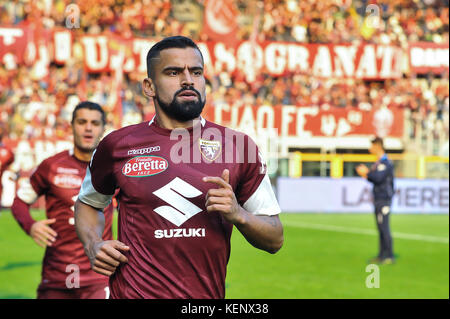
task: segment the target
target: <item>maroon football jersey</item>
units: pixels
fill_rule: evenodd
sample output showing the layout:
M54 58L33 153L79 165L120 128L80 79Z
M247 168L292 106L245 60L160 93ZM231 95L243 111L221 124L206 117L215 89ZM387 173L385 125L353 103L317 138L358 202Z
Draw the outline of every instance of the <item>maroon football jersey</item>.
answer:
M117 195L119 206L119 224L118 239L131 248L125 254L129 262L121 265L110 278L111 298L225 298L226 268L230 254L230 240L232 225L225 220L219 212L206 212L205 197L209 189L219 187L215 184L203 182L202 178L206 176L220 176L226 167L230 172L230 181L238 201L246 210L256 214L272 215L278 214L280 210L266 173L266 167L254 143L248 136L201 119L193 128L170 130L162 128L152 121L126 127L111 133L103 139L95 151L81 188L79 198L82 202L98 208L106 207L116 189L120 189Z
M98 274L91 270L90 262L76 233L74 222L74 204L85 176L88 163L79 160L69 151L63 151L45 160L38 166L29 179L21 185L16 196L28 204L32 204L40 195L45 195L46 209L46 219L56 219L55 223L49 225L57 234L56 240L51 246L47 246L43 262L41 288L67 288L66 281L69 275L73 275L79 269L80 287L84 287L93 284L108 281L108 277ZM105 210L105 227L103 240L112 240L112 228L113 208L111 204Z

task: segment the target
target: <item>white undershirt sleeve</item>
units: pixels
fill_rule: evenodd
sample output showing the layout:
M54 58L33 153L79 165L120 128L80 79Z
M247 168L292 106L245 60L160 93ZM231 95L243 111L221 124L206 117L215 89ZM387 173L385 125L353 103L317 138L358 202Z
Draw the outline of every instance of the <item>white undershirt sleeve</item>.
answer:
M78 197L79 200L84 203L91 206L102 210L110 204L112 200L113 195L105 195L100 193L96 191L92 184L90 171L89 166L86 171L86 175L83 181Z
M17 191L17 197L27 204L31 205L32 204L36 201L39 196L38 195L33 188L30 182L29 178L22 180L20 187Z
M255 215L276 215L282 212L279 206L271 185L270 180L267 174L265 176L256 190L244 204L243 207L245 210Z

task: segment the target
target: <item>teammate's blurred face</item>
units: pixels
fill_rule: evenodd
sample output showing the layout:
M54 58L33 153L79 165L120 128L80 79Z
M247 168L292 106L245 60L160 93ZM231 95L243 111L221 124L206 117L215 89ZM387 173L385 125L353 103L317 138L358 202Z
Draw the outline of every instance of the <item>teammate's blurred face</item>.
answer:
M144 91L147 96L155 98L157 106L169 117L178 121L183 122L197 118L201 113L205 104L206 99L205 80L203 70L203 62L199 51L194 48L188 47L186 48L173 48L162 50L160 53L159 59L154 66L154 74L153 78L144 80Z
M101 137L103 136L105 127L102 121L102 114L98 111L85 108L80 108L82 109L77 110L72 125L73 134L74 138L74 144L76 148L85 153L90 153L94 151L100 141Z

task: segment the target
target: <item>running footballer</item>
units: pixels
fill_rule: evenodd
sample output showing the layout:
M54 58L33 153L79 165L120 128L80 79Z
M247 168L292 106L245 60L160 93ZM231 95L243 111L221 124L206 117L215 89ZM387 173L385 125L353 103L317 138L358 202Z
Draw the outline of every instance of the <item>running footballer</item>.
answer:
M92 271L89 261L77 236L74 225L74 204L80 189L91 155L103 135L105 127L105 113L99 104L86 101L78 104L73 111L72 126L74 143L72 149L61 152L44 160L34 171L30 177L24 181L18 190L11 209L14 217L25 232L40 246L45 248L42 269L42 279L37 291L37 299L106 299L109 295L108 281L106 277ZM112 239L112 230L113 208L111 204L105 208L101 221L103 227L100 236L106 239ZM30 207L40 196L44 196L46 204L46 219L37 221L30 215Z
M253 246L271 253L277 252L283 245L283 228L278 216L280 209L272 189L263 160L254 142L245 135L206 120L200 116L206 100L203 57L197 45L188 38L178 36L163 39L152 47L147 56L148 77L143 81L144 93L155 102L156 115L151 121L129 126L113 132L103 139L94 153L75 206L76 229L95 272L110 276L111 298L225 298L226 269L230 254L230 237L234 225ZM117 241L102 241L101 211L110 203L112 196L118 189L119 228Z

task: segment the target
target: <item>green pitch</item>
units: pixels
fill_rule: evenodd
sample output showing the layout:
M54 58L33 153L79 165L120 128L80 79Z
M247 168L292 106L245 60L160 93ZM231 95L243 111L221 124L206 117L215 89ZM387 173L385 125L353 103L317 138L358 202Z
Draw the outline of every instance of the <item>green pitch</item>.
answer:
M379 266L379 288L366 288L367 276L374 276L373 270L366 272L367 260L377 254L378 238L376 234L374 217L370 214L282 214L281 218L285 228L285 242L283 248L275 255L256 250L247 243L236 229L233 234L231 255L226 282L226 298L444 298L449 299L449 215L392 215L391 220L397 264ZM40 279L41 261L44 252L21 230L8 211L3 211L0 215L0 298L35 298ZM44 213L35 210L32 215L37 219L44 219Z

